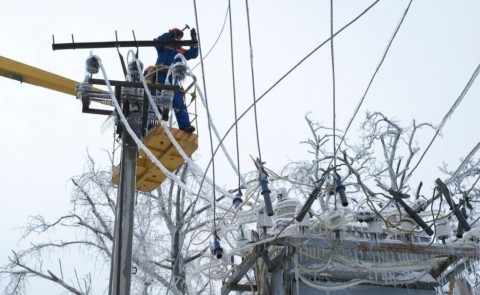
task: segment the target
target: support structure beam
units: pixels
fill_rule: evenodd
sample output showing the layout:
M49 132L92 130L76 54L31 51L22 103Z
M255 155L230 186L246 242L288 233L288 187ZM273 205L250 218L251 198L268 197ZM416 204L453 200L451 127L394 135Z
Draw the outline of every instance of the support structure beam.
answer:
M228 295L231 291L238 290L243 285L238 285L238 283L242 278L252 267L256 261L258 257L257 251L253 250L248 256L244 258L243 262L239 265L222 287L221 291L221 295ZM250 285L248 291L251 291Z

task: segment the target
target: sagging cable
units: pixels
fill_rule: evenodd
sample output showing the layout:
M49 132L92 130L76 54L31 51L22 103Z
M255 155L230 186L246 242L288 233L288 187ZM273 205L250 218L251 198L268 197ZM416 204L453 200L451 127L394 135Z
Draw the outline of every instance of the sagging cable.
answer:
M212 116L208 116L208 119L212 128L217 139L220 143L220 145L231 166L240 178L241 182L244 187L247 187L247 184L244 178L241 174L238 168L230 156L230 155L224 145L221 137L211 117ZM207 105L205 98L201 89L196 83L195 85L195 89L197 90L202 102L203 105L206 109ZM182 54L177 54L176 58L177 57L181 58L181 59L186 65L187 67L187 71L193 78L194 76L191 70L188 66L187 62L185 58Z
M97 57L103 75L112 100L119 116L121 120L127 131L132 138L140 149L146 153L146 154L152 161L168 178L172 180L176 183L185 191L191 194L195 195L195 192L190 189L179 177L172 173L165 167L161 163L146 146L142 142L131 128L124 114L118 101L115 96L105 70L101 62L100 58ZM139 75L144 83L144 87L146 87L145 81L143 75ZM210 201L206 196L202 196L203 199ZM148 93L152 103L151 95Z
M198 166L195 162L190 159L178 143L165 122L160 120L161 116L157 108L153 108L155 114L160 121L168 137L172 143L178 151L184 160L189 164L192 169L193 167L192 173L193 172L197 175L203 175L205 174ZM218 186L213 186L213 182L209 177L205 177L206 181L224 195L225 195L233 199L233 195L229 192ZM156 105L149 91L144 77L141 74L141 81L143 84L148 97L151 104ZM151 155L155 158L151 161L157 160L158 163L163 166L153 155L150 151L150 154L146 154L149 156ZM170 70L167 76L169 76ZM189 192L192 190L186 190ZM180 54L177 54L178 57ZM185 60L184 58L181 60ZM183 55L180 56L183 57Z

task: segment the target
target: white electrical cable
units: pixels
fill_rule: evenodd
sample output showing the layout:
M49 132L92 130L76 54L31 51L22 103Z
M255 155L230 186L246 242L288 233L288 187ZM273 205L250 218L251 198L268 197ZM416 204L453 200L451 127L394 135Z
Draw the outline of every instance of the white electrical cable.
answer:
M341 290L353 287L360 284L368 282L366 280L356 279L354 279L344 283L340 283L333 285L323 285L317 284L310 282L311 281L300 274L298 274L298 278L304 283L308 286L309 286L316 289L324 291L334 291Z
M226 149L222 141L222 138L219 133L211 117L212 116L208 116L208 119L213 130L222 149L230 164L239 177L243 186L246 187L246 182L239 170L236 166L230 155ZM202 91L200 87L196 84L196 89L198 92L202 102L202 103L206 109L207 106L206 101ZM175 58L179 56L187 67L187 70L192 77L194 75L193 74L185 58L182 54L178 54Z
M319 290L326 291L334 291L341 290L353 287L360 284L365 283L380 285L388 286L389 285L410 284L418 281L427 274L427 271L424 271L417 276L411 279L407 280L392 280L392 282L382 281L377 281L365 279L354 279L347 282L335 284L336 285L324 285L312 283L310 280L304 277L299 273L298 276L302 282L311 287Z
M178 143L174 137L166 123L161 119L162 117L157 108L153 107L154 112L157 118L163 127L169 139L179 152L183 158L190 166L193 169L192 172L197 175L203 176L206 174L198 166L184 151ZM143 85L150 103L154 107L155 103L152 97L145 80L144 76L140 74L140 79ZM233 195L224 189L218 186L215 186L216 189L223 194L233 199L234 197ZM205 180L211 185L213 186L213 181L207 176L205 176ZM168 78L171 73L171 68L170 66L165 83L168 86ZM139 67L139 61L137 58L133 58L137 64ZM182 57L184 56L179 54L176 57L179 55ZM227 209L225 207L221 209Z
M325 271L329 267L331 262L332 262L332 255L330 255L328 259L325 263L325 265L320 267L310 268L304 266L298 262L298 258L295 258L296 267L305 273L317 273ZM296 251L295 255L301 254L297 252Z
M98 56L94 56L97 58L109 92L118 114L126 129L129 134L135 142L140 149L146 153L146 154L159 169L170 179L176 182L182 189L191 194L195 194L195 192L191 189L184 183L183 183L179 177L169 171L161 163L146 146L142 142L131 128L124 114L118 101L115 96L107 75L100 58ZM204 199L209 202L211 202L211 200L205 196L199 195ZM223 209L226 210L225 206ZM139 75L142 77L144 75Z
M396 261L391 263L385 262L381 263L377 262L357 261L347 257L338 255L334 255L334 260L343 265L347 265L354 268L359 269L371 271L383 272L400 271L404 271L427 270L431 268L434 264L436 260L443 260L443 258L432 258L431 260L423 261L415 261L403 262Z

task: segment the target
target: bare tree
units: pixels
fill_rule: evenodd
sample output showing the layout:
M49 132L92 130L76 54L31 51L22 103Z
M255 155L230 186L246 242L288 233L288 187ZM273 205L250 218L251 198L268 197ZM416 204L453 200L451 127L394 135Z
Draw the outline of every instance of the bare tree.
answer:
M217 278L223 278L236 267L235 257L216 263L210 252L210 241L217 235L227 242L223 244L226 250L235 248L237 237L248 237L249 230L262 240L264 232L255 226L256 216L245 217L242 224L237 224L239 211L232 210L231 200L222 196L216 196L217 211L212 215L212 188L199 173L194 173L186 163L174 172L182 182L188 184L188 192L172 180L167 180L156 190L150 193L138 193L135 210L132 292L140 294L153 294L167 291L172 294L205 294L220 286L212 281L210 273L202 277L202 265L195 263L206 257L210 259L205 268L218 274ZM439 194L434 190L430 198L419 195L419 185L411 182L412 162L418 161L420 148L417 142L421 130L435 131L435 127L428 123L418 124L414 121L406 127L378 112L368 113L362 125L362 133L358 143L352 144L341 131L328 128L306 118L312 137L304 142L313 158L302 161L289 163L279 174L263 167L268 174L272 190L286 189L301 200L308 195L321 179L326 180L312 214L329 212L341 204L335 191L339 181L347 190L348 200L356 210L370 209L382 218L382 210L397 210L400 215L405 214L391 195L392 191L401 194L409 204L413 204L418 198L433 199ZM104 269L109 269L116 205L116 188L111 185L111 172L96 168L93 159L89 158L86 172L80 176L72 178L73 190L71 212L49 223L43 216L34 216L25 231L24 240L31 240L33 233L48 237L47 241L32 243L30 247L24 250L12 252L10 263L1 269L1 273L8 278L4 294L25 294L25 283L30 276L47 279L73 294L91 294L95 291L91 271L79 276L75 270L68 277L60 260L57 265L59 249L70 253L85 252ZM445 176L455 204L464 208L472 225L477 224L479 169L480 160L473 158L473 152L462 161L459 168L452 170L445 165L439 172L439 178ZM260 208L265 204L259 189L258 170L245 174L248 185L252 186L244 200L252 208ZM250 271L242 282L253 287L251 278L264 283L257 291L268 293L268 273L260 260L255 270ZM51 240L58 228L74 231L79 238ZM433 226L438 216L432 213L425 222ZM384 220L386 227L397 228L399 224L391 220ZM476 283L478 279L471 269L466 270ZM331 146L333 135L338 139L336 147ZM480 239L480 234L470 234L472 239ZM433 212L434 201L429 205ZM221 231L228 228L228 232Z
M398 220L386 220L382 216L387 210L395 210L401 219L405 212L392 196L391 192L398 192L409 206L414 207L417 201L422 201L430 207L422 209L428 225L434 228L439 218L448 221L452 228L456 228L459 221L454 217L448 205L442 202L441 193L436 189L430 192L426 191L421 192L422 183L412 183L411 179L413 166L421 161L420 146L427 146L424 133L434 134L438 128L429 123L418 123L413 121L409 126L405 126L379 112L367 113L366 118L361 125L362 134L358 143L351 146L341 132L337 131L343 141L342 146L335 155L331 144L332 132L328 128L321 126L307 118L306 119L312 133L311 138L304 142L310 149L313 159L309 161L290 163L282 172L282 178L286 179L291 190L306 197L322 176L329 178L339 178L346 188L349 201L353 202L355 210L370 209L391 229L399 229ZM473 157L479 148L480 142L461 162L458 168L452 169L445 165L437 171L439 180L444 178L452 198L452 205L464 211L472 230L465 234L464 240L475 243L480 241L480 232L477 228L480 219L478 215L479 191L478 186L480 178L479 168L480 160ZM336 195L333 191L335 187L327 181L319 198L320 207L312 211L324 213L337 204ZM463 281L471 289L478 288L480 280L473 266L461 274L471 279Z
M73 187L70 212L50 223L42 216L33 216L26 228L23 240L35 240L34 234L45 237L44 241L32 243L29 248L13 252L9 257L10 263L0 269L7 282L3 294L26 294L26 283L29 277L43 278L54 283L73 294L92 294L94 288L91 277L94 270L89 266L82 277L78 277L77 270L74 270L74 277L64 277L67 271L62 268L61 251L68 256L74 253L86 253L91 260L87 265L97 265L106 272L109 268L112 246L117 190L111 183L111 172L96 168L93 158L87 157L87 171L81 175L71 179ZM187 294L185 283L185 272L189 264L208 249L204 245L187 250L187 246L197 223L188 223L189 218L203 219L209 206L200 201L197 208L192 207L193 196L183 190L172 181L167 180L159 189L148 194L140 193L136 196L132 287L133 293L150 294L155 291L169 289L172 294ZM176 172L184 182L192 177L188 171L188 165L184 165ZM66 230L79 237L66 240L63 235ZM108 285L105 281L94 289L105 289ZM54 241L56 230L61 230L63 234ZM57 266L52 266L51 261L59 261ZM205 281L198 286L205 286Z

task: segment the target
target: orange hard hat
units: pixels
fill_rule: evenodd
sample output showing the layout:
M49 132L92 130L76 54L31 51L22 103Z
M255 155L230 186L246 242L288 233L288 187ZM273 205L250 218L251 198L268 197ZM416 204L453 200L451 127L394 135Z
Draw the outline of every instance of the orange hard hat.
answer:
M153 69L154 69L154 66L152 65L150 65L146 67L143 73L144 77L145 76Z

